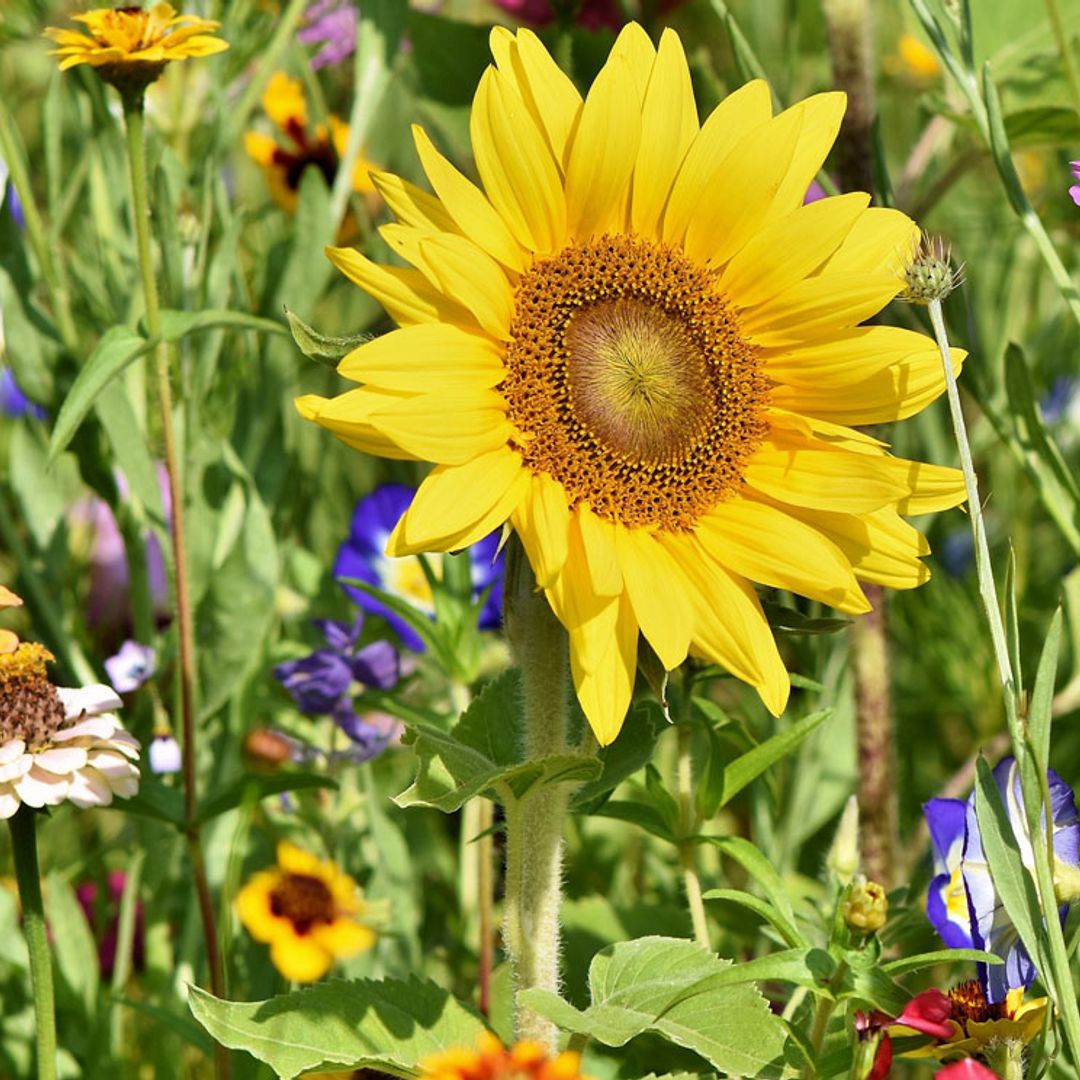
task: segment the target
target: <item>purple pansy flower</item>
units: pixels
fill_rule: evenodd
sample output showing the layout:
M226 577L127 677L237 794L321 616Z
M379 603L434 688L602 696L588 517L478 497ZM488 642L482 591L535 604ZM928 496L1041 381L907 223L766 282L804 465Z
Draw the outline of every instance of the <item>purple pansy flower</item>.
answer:
M46 414L44 407L30 399L19 386L11 369L5 366L0 368L0 412L11 418L29 416L40 420L45 418Z
M113 688L120 694L130 693L142 686L156 671L156 654L153 647L142 645L134 640L126 640L115 655L105 660L104 665Z
M353 742L366 747L373 742L363 720L356 713L352 705L351 692L354 683L381 690L393 688L400 676L399 655L388 641L378 641L356 649L363 623L363 616L359 614L351 625L330 620L315 620L327 644L305 657L277 665L273 673L293 698L300 710L309 715L329 715Z
M387 541L398 521L413 501L415 489L404 485L386 484L358 501L353 514L349 537L339 548L333 572L335 578L362 580L404 599L429 617L435 616L431 588L417 556L394 558L384 554ZM468 549L474 598L489 590L477 623L482 630L499 626L502 601L503 558L498 553L499 535L496 531ZM363 609L386 619L394 628L406 646L415 651L424 651L423 642L406 622L379 602L353 586L342 584L346 591Z
M997 894L981 842L973 795L967 800L932 799L925 809L941 871L934 879L928 900L928 915L948 946L969 945L1002 957L1003 965L979 965L979 977L989 1003L1002 1002L1011 989L1028 987L1039 974ZM1055 858L1072 867L1080 866L1080 827L1073 792L1055 771L1047 770ZM1034 861L1016 760L1007 756L994 768L994 778L999 788L1023 863L1032 870ZM966 904L967 926L963 926L963 906L959 892L961 881ZM1058 912L1063 920L1067 910L1064 906Z
M359 18L357 10L352 0L320 0L305 11L305 27L298 31L297 38L302 44L323 44L312 59L311 64L313 70L339 63L351 56L355 50Z
M1080 183L1069 187L1069 193L1075 204L1080 205ZM1080 161L1071 161L1070 165L1072 169L1074 179L1080 181Z

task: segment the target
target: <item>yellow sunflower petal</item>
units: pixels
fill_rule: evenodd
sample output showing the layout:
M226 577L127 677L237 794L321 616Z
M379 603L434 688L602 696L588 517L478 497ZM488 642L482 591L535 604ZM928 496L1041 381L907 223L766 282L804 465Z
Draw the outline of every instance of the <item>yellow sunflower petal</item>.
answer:
M859 579L898 589L911 589L924 584L932 575L920 558L930 553L925 537L890 508L859 516L795 508L791 512L831 539L845 554L850 561Z
M662 238L669 243L681 243L688 226L695 217L700 204L709 197L710 189L728 157L742 138L771 119L771 93L765 80L753 80L729 95L713 110L689 147L675 179L662 220Z
M271 944L271 960L279 972L287 979L302 983L315 981L330 969L333 959L332 955L314 940L311 935L299 936L290 930L288 934L277 937Z
M596 641L598 654L586 669L581 649L571 649L571 675L582 710L599 744L604 747L614 741L622 727L632 696L636 672L638 631L637 623L628 598L624 595L610 603L617 609L613 632Z
M911 491L907 477L888 464L889 457L853 452L800 438L792 432L774 428L770 437L749 461L744 471L744 479L750 487L784 504L853 513L870 512L908 497Z
M294 400L294 405L301 416L324 427L346 444L360 451L374 455L399 460L415 460L416 456L399 446L368 422L367 417L371 406L370 395L364 390L354 390L335 398L328 398L313 394L301 396Z
M814 95L795 106L803 110L803 120L794 152L784 180L776 194L766 220L770 220L787 214L802 204L807 189L824 164L826 158L836 139L846 108L846 96L843 92L833 91Z
M522 500L514 517L514 526L525 545L539 587L547 589L553 585L567 558L570 517L565 492L558 483L545 474L539 473L531 476L526 499Z
M583 103L580 95L570 78L559 68L537 36L527 28L519 30L516 37L503 27L495 27L491 35L491 47L501 74L507 77L525 103L538 127L543 131L554 161L561 173L566 167L570 137L575 128Z
M489 68L482 77L476 93L470 119L472 145L477 167L488 197L517 241L527 249L540 254L550 253L562 245L566 231L566 203L561 178L549 147L526 105L508 78L494 68Z
M919 238L919 229L912 220L899 211L887 208L871 207L860 218L827 265L827 270L836 273L878 273L883 271L901 274L909 261Z
M430 284L420 272L412 269L378 265L354 249L327 247L326 255L342 273L381 304L395 321L402 325L430 322L445 322L467 327L476 327L476 321L472 314Z
M622 226L622 216L640 141L640 111L637 105L637 93L629 63L623 56L613 55L600 71L589 92L572 142L566 174L567 227L573 236L583 238Z
M523 252L504 222L481 191L438 152L420 125L413 125L413 135L422 166L441 202L456 224L455 232L459 231L504 265L516 271L525 268Z
M609 59L618 58L627 64L639 105L643 102L657 52L645 30L637 22L629 22L620 31L609 54Z
M862 192L814 201L765 226L731 259L718 278L718 288L729 296L739 308L748 308L756 306L805 279L834 253L868 205L870 197Z
M459 231L456 223L436 196L432 195L413 184L391 173L378 171L372 173L372 181L376 189L398 221L406 225L423 228L429 231L455 232Z
M575 511L574 518L579 533L592 587L598 596L618 596L623 590L623 581L615 541L615 526L610 520L598 517L583 503Z
M899 512L906 515L916 515L940 511L957 506L966 499L966 489L962 472L958 469L896 458L889 458L890 466L908 482L911 494L897 503Z
M719 504L698 520L695 532L711 555L718 563L751 580L820 600L842 611L855 613L871 609L857 582L850 563L841 550L818 531L786 513L779 507L747 498L734 498Z
M655 234L678 170L699 129L697 111L688 66L678 35L668 27L663 33L649 80L642 109L641 136L632 182L631 225L634 232L648 237Z
M696 537L663 534L660 539L671 551L691 586L689 593L694 608L693 652L719 664L735 676L755 688L769 711L778 716L784 711L790 691L790 679L781 659L771 630L755 593L745 580L722 567L711 558L706 549Z
M488 389L497 385L506 374L500 352L490 339L449 325L428 323L415 325L392 331L360 346L342 359L338 366L339 373L349 379L390 389L420 393L452 392L456 389Z
M467 238L446 234L433 234L420 240L420 252L428 268L428 275L447 295L473 314L479 324L496 338L507 339L513 310L512 293L509 281L493 260Z
M642 632L667 670L673 670L685 659L693 627L692 604L683 585L684 579L676 563L667 550L649 532L621 527L615 529L616 546L621 570L634 613Z
M456 550L482 539L506 521L525 494L529 474L522 469L520 456L503 447L479 455L465 464L453 467L439 466L422 482L411 504L392 533L387 546L387 555L399 557L425 551Z

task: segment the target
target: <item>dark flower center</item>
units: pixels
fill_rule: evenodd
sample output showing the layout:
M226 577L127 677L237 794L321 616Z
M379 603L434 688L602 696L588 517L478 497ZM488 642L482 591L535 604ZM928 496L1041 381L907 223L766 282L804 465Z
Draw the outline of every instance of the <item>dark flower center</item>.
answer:
M42 645L22 642L14 652L0 655L0 746L18 738L23 740L29 750L35 750L48 743L57 732L68 725L65 709L55 689L48 679L45 664L53 657Z
M969 1021L982 1022L1008 1018L1006 1002L994 1003L988 1002L981 984L976 980L968 980L952 988L947 995L952 1007L951 1018L962 1025Z
M276 916L288 919L298 935L306 935L316 923L333 923L336 913L333 896L327 885L319 878L309 875L286 873L270 895L271 912Z

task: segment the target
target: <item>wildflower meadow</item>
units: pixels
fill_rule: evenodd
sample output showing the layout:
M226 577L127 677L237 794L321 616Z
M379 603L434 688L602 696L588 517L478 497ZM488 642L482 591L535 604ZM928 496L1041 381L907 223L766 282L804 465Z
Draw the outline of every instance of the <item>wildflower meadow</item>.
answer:
M107 9L82 0L0 2L0 1080L327 1080L1080 1079L1080 567L1080 0L155 0Z

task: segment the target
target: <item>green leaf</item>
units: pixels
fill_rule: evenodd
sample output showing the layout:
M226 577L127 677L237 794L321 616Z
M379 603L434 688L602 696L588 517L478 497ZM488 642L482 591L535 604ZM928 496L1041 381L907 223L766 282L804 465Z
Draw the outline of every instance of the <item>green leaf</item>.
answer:
M669 828L661 816L653 806L634 801L610 800L594 811L594 816L624 821L638 826L648 832L672 844L678 844L678 839Z
M605 948L592 959L589 975L591 1005L582 1012L548 991L532 990L523 993L520 1000L568 1031L589 1036L608 1046L617 1047L648 1031L701 1055L720 1071L740 1076L753 1076L782 1055L786 1028L753 984L722 981L735 978L730 961L720 959L694 942L675 938L647 937Z
M115 326L105 333L82 368L64 399L54 426L48 452L48 462L52 464L68 445L98 397L108 384L129 365L152 348L152 344L127 326Z
M209 309L196 312L166 309L160 312L161 336L164 341L175 342L190 334L213 329L226 329L247 330L287 337L289 332L287 327L279 322L238 311Z
M438 654L442 647L435 624L427 615L399 596L359 579L342 577L336 579L339 583L355 588L376 599L409 625L429 649Z
M286 306L285 313L294 342L305 356L335 370L341 359L366 342L372 340L373 335L366 333L343 336L333 336L322 334L301 319Z
M980 836L995 889L1022 941L1043 977L1047 975L1044 947L1043 916L1033 881L1023 864L1015 835L992 772L984 758L979 757L976 763L975 804Z
M807 948L809 944L792 922L770 902L740 890L730 889L712 889L703 893L703 900L719 900L735 903L750 910L772 925L789 947L794 949Z
M130 798L119 800L113 805L120 811L165 822L178 828L182 828L185 820L183 798L179 790L167 786L151 774L144 773L141 777L138 792Z
M1006 645L1012 670L1013 679L1016 687L1022 687L1024 683L1021 661L1019 619L1017 608L1016 585L1016 564L1015 551L1010 547L1003 586Z
M1061 642L1063 622L1062 610L1059 606L1055 611L1041 653L1028 712L1028 728L1037 770L1044 775L1048 769L1052 718L1052 706L1059 651Z
M615 742L599 750L598 756L603 770L597 778L578 789L570 805L572 811L586 814L595 812L610 793L623 781L641 769L651 760L658 738L667 725L659 704L647 701L632 709Z
M798 721L789 728L778 733L753 749L741 755L724 768L723 791L719 804L722 808L739 792L772 765L794 749L831 715L831 709L825 709L811 714Z
M775 630L791 634L808 635L830 634L840 632L851 625L852 620L838 617L828 617L810 618L795 610L767 600L762 602L762 606L771 627Z
M193 1015L219 1043L229 1048L245 1050L287 1080L316 1067L334 1065L349 1069L372 1068L405 1078L417 1075L421 1059L456 1046L472 1046L485 1027L481 1018L435 983L414 977L407 980L332 981L262 1002L232 1002L220 1000L196 987L191 988L189 1002Z
M709 747L705 767L699 780L695 794L696 811L699 819L705 821L712 819L719 810L724 793L724 750L713 725L706 717L701 725L706 734Z
M1043 106L1016 110L1004 118L1006 136L1013 147L1052 144L1065 146L1080 142L1080 120L1075 109L1070 107Z
M520 673L512 668L487 684L449 733L427 725L411 725L419 765L417 776L412 785L394 800L400 806L429 805L449 813L459 808L467 799L480 794L493 798L522 800L539 786L551 783L594 780L602 771L597 757L571 753L536 760L525 757L520 736L523 726Z
M897 977L930 967L945 964L968 962L991 964L1000 964L1005 961L995 954L975 949L949 948L900 958L883 964L881 969L891 976Z
M1009 201L1018 215L1023 216L1031 209L1011 156L1008 137L1002 116L1000 100L988 61L982 68L983 95L986 105L991 153Z
M242 775L226 785L224 789L200 804L196 818L197 823L202 824L243 804L252 803L283 792L326 788L337 789L339 783L330 777L309 773L287 771L264 776L252 774Z
M106 387L94 403L94 410L111 445L117 461L123 463L124 473L132 493L138 500L152 521L164 529L166 522L158 471L138 422L126 388L121 381L115 381Z
M52 953L62 989L78 1002L86 1020L91 1021L96 1011L100 967L97 946L90 926L72 887L60 873L52 870L47 877L45 891L45 908L53 944Z
M738 837L703 837L722 852L739 863L764 889L766 896L792 926L796 924L795 914L786 887L772 864L754 844L744 838Z

